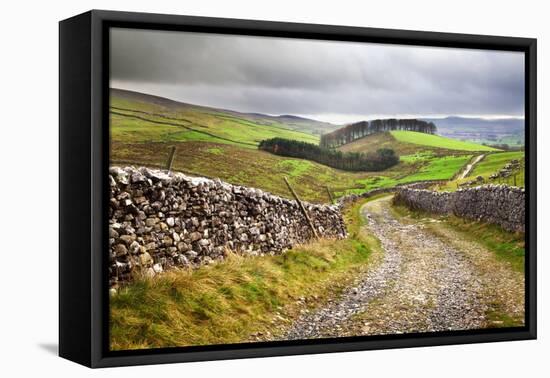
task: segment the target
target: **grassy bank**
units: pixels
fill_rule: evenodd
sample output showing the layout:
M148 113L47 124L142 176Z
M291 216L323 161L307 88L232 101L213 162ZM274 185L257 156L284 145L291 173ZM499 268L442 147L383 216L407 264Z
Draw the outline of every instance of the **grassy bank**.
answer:
M363 270L370 259L372 250L378 247L376 241L363 234L361 228L363 221L360 215L361 202L347 209L345 215L350 235L346 240L322 240L297 247L280 256L246 257L231 254L222 262L194 270L168 272L154 279L139 279L110 299L111 317L110 326L112 350L116 350L246 342L254 340L256 335L276 335L283 330L274 326L297 317L299 305L304 302L311 306L319 305L338 292L359 272Z
M525 255L525 235L522 233L514 233L508 232L496 225L474 222L455 217L448 217L444 223L455 230L460 231L465 239L473 240L478 242L494 253L497 259L508 263L516 272L524 273Z

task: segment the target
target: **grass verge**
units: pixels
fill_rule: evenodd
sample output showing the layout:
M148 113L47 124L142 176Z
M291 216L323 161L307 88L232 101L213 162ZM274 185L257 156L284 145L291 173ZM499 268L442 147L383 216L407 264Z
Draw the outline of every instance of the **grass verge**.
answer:
M498 260L508 263L513 270L523 274L525 269L525 234L517 232L509 232L496 225L482 223L453 216L446 216L436 215L421 211L413 211L404 206L394 204L391 209L401 216L408 216L414 219L430 218L439 220L443 226L448 227L459 233L465 239L479 243L493 253Z
M446 219L445 224L460 232L465 238L479 242L489 250L493 252L497 259L509 263L512 269L523 274L525 270L525 234L517 232L515 233L506 231L497 225L475 222L452 216Z
M222 262L194 270L181 270L168 272L154 279L139 278L110 299L110 333L111 349L118 350L233 343L254 341L253 335L277 335L285 330L280 324L289 323L298 316L304 302L311 307L321 304L344 288L369 262L372 249L377 248L376 241L363 234L361 227L363 223L360 212L363 201L352 206L345 211L345 218L348 225L349 237L343 240L321 240L296 247L283 255L256 257L247 257L231 254Z

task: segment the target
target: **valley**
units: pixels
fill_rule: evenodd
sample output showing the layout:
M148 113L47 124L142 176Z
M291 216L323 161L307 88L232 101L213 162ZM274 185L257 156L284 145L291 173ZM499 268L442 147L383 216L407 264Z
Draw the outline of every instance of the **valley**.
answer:
M227 182L261 188L275 194L288 197L288 191L282 177L287 177L303 200L320 203L329 201L325 187L329 187L336 197L423 180L450 180L473 158L484 152L497 155L501 154L500 150L486 146L413 131L388 131L369 135L337 148L344 153L372 153L381 148L393 149L399 157L400 163L381 172L351 172L333 168L308 160L275 155L258 149L260 141L276 137L317 144L321 133L333 131L339 126L298 117L250 114L181 103L166 99L134 92L113 89L111 93L111 160L117 164L139 165L164 168L172 145L177 148L173 169L192 175L219 178ZM520 151L512 154L503 152L493 165L494 170L521 155Z
M239 236L238 241L268 240L269 233L259 235L261 227L241 227L238 220L220 227L221 217L209 213L211 207L199 201L188 210L194 215L206 210L204 219L184 217L159 201L166 201L162 174L148 205L139 186L147 180L136 170L131 176L137 178L134 200L149 211L148 228L140 229L139 210L125 214L120 204L130 200L119 192L112 211L124 222L137 222L128 235L112 234L118 237L114 275L118 278L118 269L132 262L124 240L139 248L140 259L150 265L151 275L128 275L132 281L112 288L110 324L111 349L118 350L351 336L523 326L524 234L506 231L496 226L450 216L417 212L392 202L392 192L370 196L370 191L423 182L434 191L453 191L490 183L525 187L525 158L523 150L506 151L469 140L459 140L429 132L393 129L350 137L327 150L319 147L328 132L338 134L340 126L289 115L277 116L239 112L188 104L134 92L112 89L110 113L110 160L115 172L126 166L166 169L172 149L176 148L170 170L188 175L192 180L218 179L225 183L257 189L276 195L280 204L292 198L286 180L305 203L328 205L347 196L368 194L342 206L325 206L340 215L347 234L342 238L323 237L300 242L281 254L269 250L260 255L216 246L217 255L207 254L210 244ZM313 150L336 159L366 161L379 158L381 149L398 157L386 170L337 169L310 159L285 156L275 144L270 152L259 145L277 137L295 146L297 154ZM185 263L171 270L164 263L166 256ZM145 246L145 229L160 240ZM225 233L223 239L213 234L232 227L243 234ZM249 211L232 211L238 219L251 219ZM180 227L176 233L165 234L170 227ZM219 193L202 193L218 199Z

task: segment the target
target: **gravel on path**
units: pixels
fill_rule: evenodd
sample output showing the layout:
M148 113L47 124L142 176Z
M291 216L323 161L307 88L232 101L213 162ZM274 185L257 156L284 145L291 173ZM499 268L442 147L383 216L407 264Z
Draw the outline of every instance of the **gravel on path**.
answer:
M365 227L379 239L384 252L383 260L378 266L359 277L353 285L344 291L342 295L321 308L305 314L296 321L281 339L297 339L420 332L472 329L484 327L487 308L486 295L482 279L471 259L459 249L430 232L423 224L405 222L391 212L391 197L384 197L365 204L362 211L368 223Z

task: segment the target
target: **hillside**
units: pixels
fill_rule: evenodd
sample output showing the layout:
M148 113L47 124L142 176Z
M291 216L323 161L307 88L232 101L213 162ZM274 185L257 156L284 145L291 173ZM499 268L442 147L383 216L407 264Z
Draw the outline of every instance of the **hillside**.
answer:
M525 123L523 119L513 118L495 119L469 118L453 116L440 119L432 118L426 118L425 121L435 123L438 129L438 134L446 137L478 143L497 144L507 144L511 146L519 146L525 144Z
M399 142L408 143L423 146L458 151L497 151L497 149L474 143L456 140L437 135L432 135L418 132L406 131L391 131L392 136Z
M472 143L449 139L441 136L409 131L391 131L380 133L372 134L344 145L338 149L344 152L362 152L364 153L373 152L381 148L390 148L396 151L401 157L429 152L436 155L461 154L474 151L496 151L496 149L489 147Z
M423 180L448 180L452 178L476 155L482 152L497 152L498 150L485 146L424 133L408 131L390 131L392 132L376 133L354 141L339 148L342 152L361 152L366 153L373 152L380 148L393 148L400 157L401 163L395 168L395 172L409 172L406 174L399 174L389 177L381 175L361 180L362 185L367 188L385 187ZM361 190L350 189L347 193L360 193Z
M408 131L412 131L430 134L436 133L437 129L433 123L415 119L401 119L389 118L387 119L378 119L367 121L362 121L346 125L332 132L321 135L320 142L320 146L328 148L336 148L373 134L398 130Z
M437 189L454 191L461 187L466 187L477 186L483 184L506 184L521 187L525 186L525 151L512 151L510 152L499 152L486 154L473 168L466 177L458 177L441 186Z
M173 121L180 121L185 124L192 123L199 127L203 126L224 129L237 127L240 136L242 126L253 127L259 127L263 130L276 129L282 129L307 134L310 140L318 141L318 135L337 129L339 126L328 123L301 117L288 115L274 116L256 113L242 113L235 111L185 103L147 94L112 88L111 93L111 106L113 111L130 110L160 115Z
M338 149L344 152L354 152L371 153L381 148L392 148L399 156L414 154L419 151L425 149L413 144L400 142L389 132L384 132L380 133L372 134L339 147Z
M326 190L327 185L336 197L348 193L359 193L369 190L422 179L449 179L468 162L472 155L467 151L456 151L398 141L391 133L377 133L343 146L342 150L369 152L382 147L394 148L403 161L392 168L379 172L346 172L307 160L280 156L258 150L258 145L261 140L277 137L317 144L319 137L310 133L292 129L309 122L322 127L315 121L289 115L278 117L242 113L182 103L159 97L129 91L111 90L111 160L112 164L157 167L164 167L172 146L178 147L173 166L175 170L193 175L221 179L230 183L256 187L281 196L291 197L283 178L287 178L301 197L311 202L325 202L329 200Z

